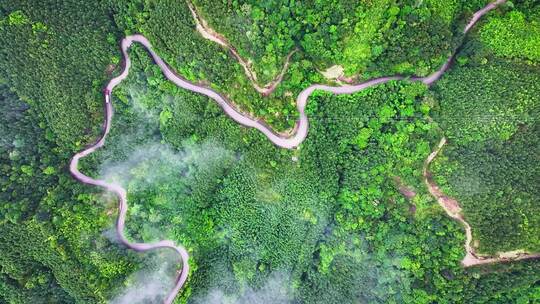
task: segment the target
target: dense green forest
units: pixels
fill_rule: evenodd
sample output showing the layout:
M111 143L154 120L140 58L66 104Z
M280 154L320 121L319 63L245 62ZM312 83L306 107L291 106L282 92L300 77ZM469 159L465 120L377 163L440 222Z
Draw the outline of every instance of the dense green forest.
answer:
M275 148L258 130L238 126L210 99L179 88L166 80L143 48L135 45L129 52L134 65L127 79L113 93L115 116L106 146L82 160L80 172L120 183L128 190L128 238L147 242L167 238L185 246L190 253L191 276L176 303L540 303L540 261L532 260L468 268L461 267L465 237L462 227L448 217L429 194L422 181L422 164L442 135L449 141L430 169L442 190L460 201L481 254L520 249L540 252L539 158L540 76L540 5L535 1L513 1L488 14L467 37L461 33L469 17L489 1L386 0L372 1L191 1L211 26L226 37L242 56L250 60L261 82L269 81L279 72L290 49L297 48L283 82L267 98L256 92L230 51L199 36L186 2L169 0L139 1L53 1L7 0L0 3L0 162L0 303L157 303L172 286L177 259L165 250L139 254L121 246L112 231L118 207L114 196L74 180L67 169L71 156L99 136L103 117L101 88L121 67L118 43L125 34L143 33L172 67L189 80L210 86L234 101L243 110L283 131L293 126L297 118L294 98L311 83L328 82L319 72L335 64L343 65L346 76L357 76L358 81L381 75L426 75L435 70L457 49L455 64L433 88L407 80L390 82L348 96L317 92L309 99L310 135L297 150ZM400 183L414 190L416 195L409 199L399 192Z
M540 60L537 54L540 35L540 6L525 2L504 15L489 16L486 22L464 47L457 60L459 64L433 88L437 102L435 117L450 143L433 167L439 184L445 185L444 190L458 199L462 204L467 218L474 228L474 236L481 252L491 253L520 249L540 251L540 220L537 216L540 207L538 185L540 181L539 152L539 137L540 97L537 93L540 89Z

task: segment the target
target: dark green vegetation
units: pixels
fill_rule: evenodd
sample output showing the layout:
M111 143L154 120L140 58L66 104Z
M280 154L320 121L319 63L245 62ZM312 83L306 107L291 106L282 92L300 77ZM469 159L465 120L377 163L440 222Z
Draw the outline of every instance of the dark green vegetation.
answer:
M388 0L366 1L290 1L285 5L279 1L271 1L257 4L257 1L227 1L193 0L194 5L201 8L203 15L216 30L228 37L244 56L253 60L258 74L268 80L278 72L287 53L296 46L301 47L308 59L316 63L317 67L323 70L334 64L343 64L347 75L367 74L367 76L399 73L425 75L439 67L459 43L465 16L485 5L488 1L402 1Z
M0 71L2 77L23 101L34 107L60 144L79 148L87 141L93 137L102 118L100 102L100 87L108 77L105 72L109 63L118 63L118 58L113 59L116 49L116 29L107 17L105 8L86 0L79 3L67 1L53 4L46 1L2 1L0 8L2 15L0 39Z
M540 141L539 134L540 100L540 62L537 49L540 37L539 8L524 3L504 16L495 15L489 18L485 26L480 29L478 37L466 45L458 60L460 64L435 86L435 93L439 101L435 117L449 140L449 144L433 167L439 183L447 186L443 189L461 202L467 219L473 228L474 239L479 240L479 252L491 253L520 249L540 252L540 219L537 215L540 210L539 199L540 170L539 153ZM530 23L526 25L524 16L530 16ZM482 45L479 40L487 42Z
M102 204L98 197L73 180L65 168L71 153L69 149L63 149L52 142L53 134L38 118L33 108L22 102L4 86L1 86L2 106L1 186L2 190L0 197L2 219L0 229L0 267L2 275L0 285L2 297L9 303L49 303L57 301L70 302L76 301L85 302L105 299L104 291L124 273L133 267L123 259L125 252L99 234L110 223L110 219L104 214Z
M526 1L516 9L503 16L491 17L488 22L480 31L482 41L497 55L510 58L528 59L529 63L534 62L538 63L540 60L540 11L539 7L534 5L534 1Z
M420 84L394 82L345 97L318 93L309 100L310 135L298 151L278 149L256 130L243 128L228 119L211 100L179 89L165 80L141 47L132 48L133 72L114 93L115 119L105 148L82 161L81 172L120 181L129 191L128 235L134 240L173 239L189 248L193 270L188 285L178 302L207 303L223 296L249 303L271 299L309 303L534 303L540 301L540 263L530 261L463 270L459 263L463 256L463 229L445 215L425 190L421 180L422 163L444 131L450 142L432 168L443 189L460 200L483 252L524 248L539 251L538 184L538 57L534 57L535 40L505 39L504 26L521 15L534 26L538 10L531 0L503 8L472 33L458 56L458 64L432 91ZM1 118L0 175L0 303L100 303L119 296L139 280L132 274L156 271L161 254L137 254L118 246L110 232L116 210L115 200L95 188L81 185L70 178L66 167L72 154L98 135L102 114L100 89L119 60L116 43L124 33L143 32L172 66L188 79L205 81L237 101L242 108L283 128L295 122L294 96L310 83L323 80L316 70L338 62L350 73L389 74L394 72L425 74L435 69L463 37L460 33L469 13L484 5L485 1L426 1L416 2L374 1L367 5L352 2L294 1L286 7L278 3L194 2L206 18L248 58L252 58L262 81L273 78L291 47L300 47L283 82L270 98L262 98L251 87L241 68L224 49L198 36L188 9L182 1L112 1L108 4L41 1L5 1L0 4L0 73ZM418 192L409 202L397 191L394 176ZM534 47L525 53L521 44ZM168 279L175 269L166 269ZM503 48L497 39L508 41Z

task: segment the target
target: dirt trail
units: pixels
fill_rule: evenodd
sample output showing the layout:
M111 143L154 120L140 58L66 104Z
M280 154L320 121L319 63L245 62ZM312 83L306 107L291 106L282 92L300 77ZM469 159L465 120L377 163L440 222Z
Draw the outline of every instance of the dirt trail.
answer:
M139 43L146 49L167 79L184 89L207 96L215 101L231 119L244 126L254 128L260 131L273 143L278 147L290 149L298 147L306 138L308 131L308 118L305 111L308 98L316 89L337 94L352 94L373 86L391 81L406 79L402 76L394 76L378 78L354 85L332 86L317 84L312 85L303 90L297 97L297 107L300 117L291 136L285 137L275 132L262 121L248 116L239 111L235 105L213 89L192 83L177 74L155 53L150 42L143 35L132 35L124 38L121 43L121 50L123 58L123 68L119 76L111 79L104 90L105 121L102 136L93 144L73 156L69 168L74 178L82 183L101 187L116 194L119 199L119 213L116 225L116 232L122 244L136 251L144 251L162 248L166 248L176 251L182 260L182 269L178 274L174 286L165 299L164 303L172 303L186 281L189 273L188 254L186 249L170 240L165 240L152 243L141 243L131 242L125 237L124 232L127 209L127 191L120 185L86 176L78 170L78 163L80 159L90 154L103 146L110 129L113 116L112 97L112 90L128 76L131 63L128 50L134 42ZM288 64L288 60L282 72L270 86L262 88L256 84L256 77L250 70L247 64L233 48L229 48L244 67L249 78L262 94L270 94L281 79ZM419 81L429 85L438 80L451 64L453 57L452 55L439 70L426 77L415 77L408 79L412 81ZM464 34L472 27L481 16L505 1L498 0L476 13L465 29ZM228 46L225 40L216 39L217 33L214 41L223 45ZM433 153L428 163L435 157L438 151ZM194 10L190 7L195 18L199 18ZM198 27L204 29L202 24L198 23ZM470 241L466 245L470 248ZM470 235L470 226L467 231ZM462 222L468 227L467 222ZM468 235L468 240L473 238Z
M464 267L510 261L522 260L527 259L540 258L540 253L528 253L522 250L511 251L507 252L500 252L495 256L482 255L476 252L475 248L472 246L473 242L472 229L469 223L464 218L463 213L458 201L445 195L436 184L433 179L431 174L428 169L431 163L442 149L447 141L444 136L440 141L436 148L426 159L423 168L424 181L431 195L436 199L440 206L444 209L448 216L459 222L464 226L466 235L465 247L466 255L462 261Z
M281 82L287 70L290 63L290 60L293 54L299 50L296 49L292 50L286 57L285 62L279 74L269 83L263 86L261 86L258 82L256 74L252 69L250 63L242 58L239 53L227 40L224 36L218 33L208 25L207 21L201 17L194 5L189 0L186 1L195 22L197 31L206 39L213 41L222 46L230 50L231 54L235 57L244 70L246 75L251 82L256 91L265 96L270 95Z
M399 192L405 197L408 199L412 199L417 195L416 191L412 188L403 183L400 177L396 176L393 179L396 184L397 187Z

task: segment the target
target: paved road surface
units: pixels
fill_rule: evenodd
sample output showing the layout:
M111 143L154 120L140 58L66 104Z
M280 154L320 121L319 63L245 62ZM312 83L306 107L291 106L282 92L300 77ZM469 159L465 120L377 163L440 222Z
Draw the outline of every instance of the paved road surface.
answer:
M126 246L137 251L146 251L161 248L168 248L177 252L182 260L182 268L176 279L175 287L170 292L164 302L171 303L185 283L189 272L188 260L189 256L185 248L179 245L175 245L172 240L164 240L154 243L138 243L127 240L124 234L125 219L128 207L126 190L118 184L109 183L105 181L91 178L81 173L78 169L79 160L103 146L110 130L113 113L111 93L114 88L127 77L131 66L130 58L127 52L131 45L135 42L139 43L147 49L155 62L161 69L166 78L185 89L208 96L220 105L226 114L235 121L244 126L255 128L263 133L271 142L280 147L290 149L297 147L304 141L308 133L308 118L304 111L309 97L316 89L337 94L352 94L373 86L395 80L401 80L406 78L401 76L394 76L377 78L356 85L336 86L331 86L320 84L315 84L302 91L297 98L297 109L300 114L300 118L297 124L295 133L289 137L282 137L276 133L262 121L257 120L242 113L231 103L219 93L209 88L189 82L174 72L154 51L149 41L143 35L132 35L124 38L120 44L124 62L124 67L120 75L110 80L104 91L105 107L105 113L104 132L97 142L84 150L74 155L70 164L70 171L76 180L86 184L102 187L118 196L119 200L119 214L116 225L116 231L120 241ZM429 85L437 81L448 68L453 60L452 55L439 70L426 77L414 77L409 79L413 81L419 81ZM476 13L465 28L464 34L486 13L506 0L497 0Z

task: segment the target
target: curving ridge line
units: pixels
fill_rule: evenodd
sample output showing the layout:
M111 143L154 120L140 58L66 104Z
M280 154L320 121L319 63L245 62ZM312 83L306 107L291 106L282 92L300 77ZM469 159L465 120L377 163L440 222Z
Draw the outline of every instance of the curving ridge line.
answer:
M402 80L407 78L402 76L394 76L377 78L355 85L349 85L336 87L320 84L313 85L303 90L297 98L297 109L300 114L300 118L296 125L295 134L290 137L281 137L263 122L243 114L238 110L224 97L212 89L189 82L174 72L153 50L149 41L143 35L132 35L124 38L121 43L124 67L120 75L110 80L104 91L105 109L105 118L103 135L94 144L74 155L70 163L70 172L74 178L82 183L101 187L116 194L119 199L119 213L116 225L116 232L122 244L136 251L145 251L162 248L168 248L177 252L182 260L182 268L176 279L175 287L169 293L164 302L168 304L173 302L176 296L185 283L189 272L189 255L186 249L170 240L164 240L153 243L141 243L131 242L125 237L124 232L127 209L127 192L121 185L91 178L81 173L78 169L79 160L103 146L110 130L113 114L113 109L111 99L111 91L128 76L131 61L127 51L134 42L138 42L144 46L162 71L166 78L185 89L205 95L215 100L222 108L227 115L239 124L259 130L274 144L282 148L292 149L298 146L305 140L308 130L308 118L305 112L308 97L317 89L336 94L351 94L373 86L395 80ZM415 77L409 79L412 81L419 81L429 85L437 81L448 68L453 60L453 54L439 70L426 77ZM472 19L465 28L464 34L486 13L505 2L505 0L497 0L476 13Z

